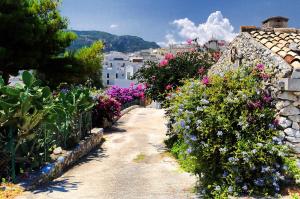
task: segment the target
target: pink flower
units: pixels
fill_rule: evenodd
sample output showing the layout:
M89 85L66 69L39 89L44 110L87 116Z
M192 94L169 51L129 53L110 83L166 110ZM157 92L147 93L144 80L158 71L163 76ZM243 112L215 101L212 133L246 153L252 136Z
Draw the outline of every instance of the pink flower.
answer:
M279 124L279 120L277 118L273 121L273 125L278 126Z
M172 53L168 53L165 55L165 59L168 60L174 59L174 55Z
M159 63L159 67L166 67L164 66L168 65L168 60L165 59L163 60Z
M265 66L262 64L258 64L256 67L257 70L262 71L263 71Z
M202 67L198 69L198 74L203 75L205 71L205 69L206 68Z
M262 105L260 101L257 101L253 102L249 102L248 105L250 108L255 109L260 108L258 109L262 108Z
M192 39L189 39L185 42L187 42L187 44L191 45L193 41Z
M153 82L154 81L156 80L156 76L152 76L151 78Z
M265 80L271 77L270 76L270 75L265 73L261 73L260 76L262 78Z
M211 82L210 81L208 77L206 75L204 78L203 76L202 82L201 80L202 84L207 85Z
M264 102L269 103L272 99L272 97L267 95L264 95L263 98Z
M172 89L172 85L168 84L165 88L167 90L171 90Z

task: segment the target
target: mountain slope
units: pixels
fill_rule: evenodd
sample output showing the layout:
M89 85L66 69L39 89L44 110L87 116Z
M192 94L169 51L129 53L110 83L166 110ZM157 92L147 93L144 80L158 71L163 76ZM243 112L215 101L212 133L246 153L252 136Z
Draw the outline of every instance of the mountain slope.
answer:
M140 37L127 35L121 36L114 35L106 32L98 31L79 31L71 30L74 32L78 35L77 41L76 39L69 48L71 50L75 50L84 46L89 46L95 41L100 40L104 41L105 45L105 51L107 52L111 51L128 52L132 52L151 48L155 49L160 47L154 42L150 42L146 41L141 38Z

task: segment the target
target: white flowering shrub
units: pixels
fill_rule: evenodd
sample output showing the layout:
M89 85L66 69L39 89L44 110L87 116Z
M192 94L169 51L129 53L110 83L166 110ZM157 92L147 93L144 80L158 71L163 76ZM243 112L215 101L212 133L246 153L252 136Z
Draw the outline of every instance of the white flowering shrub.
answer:
M268 81L269 75L265 73L263 65L259 65L252 69L241 69L235 72L228 72L222 76L203 77L202 81L196 80L189 80L170 98L167 113L170 119L168 124L170 139L168 143L172 148L172 152L179 158L181 163L188 161L190 165L189 169L199 176L201 187L204 197L209 198L226 198L230 195L252 194L257 195L274 195L279 194L282 188L287 183L293 183L299 174L295 159L290 155L288 147L283 144L283 136L278 129L273 100L269 92L263 88L263 81Z

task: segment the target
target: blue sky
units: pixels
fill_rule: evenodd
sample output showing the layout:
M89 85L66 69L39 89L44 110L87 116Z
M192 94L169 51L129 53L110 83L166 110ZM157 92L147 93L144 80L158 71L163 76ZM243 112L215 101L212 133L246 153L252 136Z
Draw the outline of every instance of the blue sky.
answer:
M63 0L61 8L62 14L70 20L70 29L83 30L99 30L108 32L119 35L124 35L126 34L140 36L146 40L164 43L171 42L178 42L183 41L189 37L196 36L206 38L211 36L223 39L232 38L233 34L239 32L240 25L259 25L262 20L269 16L275 16L280 15L290 18L290 27L300 27L300 0ZM226 38L222 38L222 35L227 35ZM210 22L207 21L210 15Z

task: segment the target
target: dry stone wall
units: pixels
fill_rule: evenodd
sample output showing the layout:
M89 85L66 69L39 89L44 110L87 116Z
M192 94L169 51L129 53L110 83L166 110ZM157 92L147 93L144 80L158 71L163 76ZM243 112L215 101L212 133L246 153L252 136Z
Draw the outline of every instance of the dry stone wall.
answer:
M242 32L236 37L226 49L217 64L214 65L208 73L211 73L223 75L224 71L237 69L239 67L252 67L260 63L265 65L267 70L272 76L269 81L265 83L265 87L271 91L272 96L276 102L277 115L279 123L283 130L281 133L286 144L292 147L297 154L300 154L300 78L298 79L292 76L293 68L288 64L279 56L275 54L269 49L257 42L246 32Z

